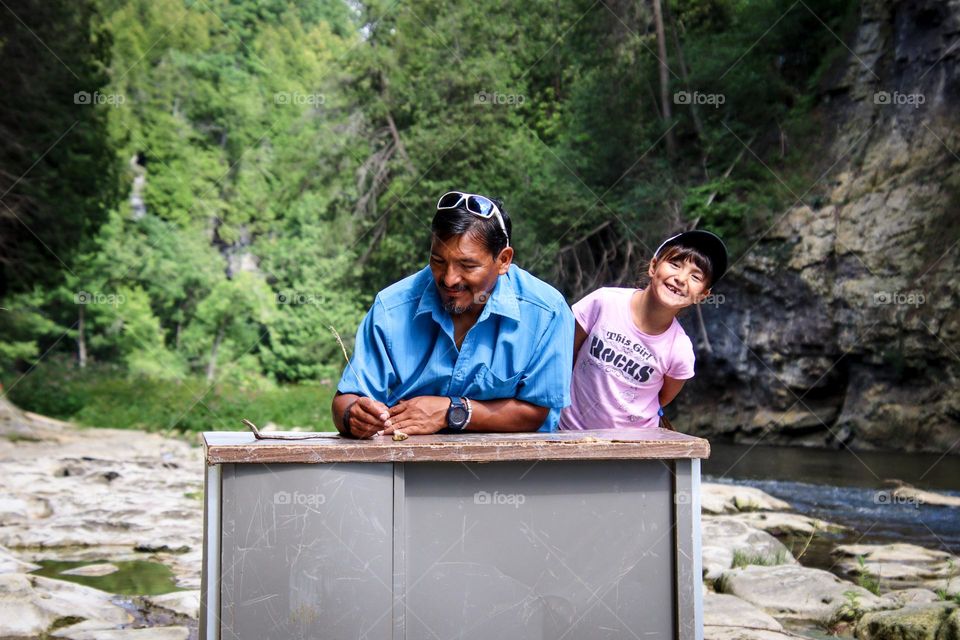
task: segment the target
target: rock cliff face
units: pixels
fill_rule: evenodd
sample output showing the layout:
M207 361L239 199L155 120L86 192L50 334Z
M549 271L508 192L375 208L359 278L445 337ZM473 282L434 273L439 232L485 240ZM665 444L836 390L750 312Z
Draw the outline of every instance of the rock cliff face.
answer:
M836 64L824 79L816 114L823 126L821 142L793 141L796 146L819 144L820 178L781 216L714 290L721 303L701 309L711 349L698 339L698 376L679 397L678 428L701 435L728 435L736 441L939 451L960 452L960 245L960 0L863 0L857 29L845 39L850 53ZM695 314L681 319L691 336L701 336Z

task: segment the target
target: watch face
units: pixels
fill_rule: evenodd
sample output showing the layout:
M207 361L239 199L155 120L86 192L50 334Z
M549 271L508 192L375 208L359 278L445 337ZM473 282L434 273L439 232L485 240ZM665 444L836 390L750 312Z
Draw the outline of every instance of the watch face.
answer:
M456 428L462 428L467 420L468 412L464 406L454 406L449 409L448 416L448 421L451 427Z

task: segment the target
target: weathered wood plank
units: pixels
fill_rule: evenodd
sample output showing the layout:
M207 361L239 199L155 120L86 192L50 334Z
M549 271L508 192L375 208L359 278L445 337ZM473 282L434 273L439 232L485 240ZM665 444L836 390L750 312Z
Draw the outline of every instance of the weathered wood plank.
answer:
M638 429L634 430L594 430L583 432L525 433L481 433L417 436L398 442L386 435L364 440L345 439L334 433L317 433L315 438L300 440L257 440L251 432L205 432L202 437L208 464L243 463L424 462L428 461L481 462L520 460L624 459L697 459L709 457L710 447L706 440L663 429Z

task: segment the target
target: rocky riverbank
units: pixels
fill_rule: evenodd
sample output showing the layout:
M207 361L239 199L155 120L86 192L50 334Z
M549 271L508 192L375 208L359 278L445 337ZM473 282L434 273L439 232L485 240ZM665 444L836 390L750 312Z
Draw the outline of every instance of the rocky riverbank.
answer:
M767 640L792 637L854 636L864 640L891 640L903 638L950 640L960 637L960 557L910 544L853 544L832 546L830 570L802 565L811 544L829 544L833 534L845 532L841 526L790 512L790 505L754 488L704 483L703 488L703 562L705 585L705 639L710 640L748 639Z
M87 429L19 411L0 400L0 638L62 638L76 640L184 640L197 637L202 534L202 450L184 441L136 431ZM827 539L843 528L792 512L789 505L755 488L706 483L703 492L703 562L705 581L705 635L706 639L816 637L834 633L878 640L903 637L948 640L960 638L960 557L911 545L841 545L833 549L834 571L804 566L806 548ZM924 508L957 508L948 504Z
M202 450L183 441L142 432L106 429L80 429L69 424L19 411L0 399L0 638L66 638L74 640L185 640L196 636L202 547ZM113 593L70 580L84 579L121 587L127 593ZM74 566L69 576L48 567ZM141 595L141 591L170 591L161 595ZM145 582L145 575L154 575L154 583Z

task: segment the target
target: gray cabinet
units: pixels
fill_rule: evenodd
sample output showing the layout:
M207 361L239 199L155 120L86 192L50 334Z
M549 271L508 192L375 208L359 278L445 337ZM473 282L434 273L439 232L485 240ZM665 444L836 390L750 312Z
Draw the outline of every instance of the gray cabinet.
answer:
M357 442L326 434L304 441L255 440L251 434L204 433L207 457L204 576L201 637L250 640L366 638L372 640L702 638L699 520L699 459L709 454L707 442L665 430L538 434L482 434L412 437L402 443L385 438Z

